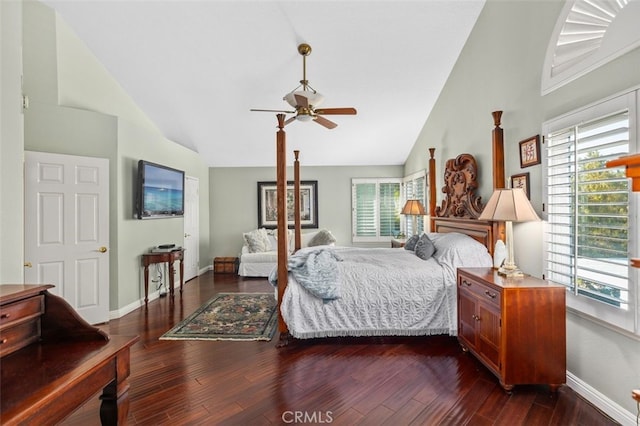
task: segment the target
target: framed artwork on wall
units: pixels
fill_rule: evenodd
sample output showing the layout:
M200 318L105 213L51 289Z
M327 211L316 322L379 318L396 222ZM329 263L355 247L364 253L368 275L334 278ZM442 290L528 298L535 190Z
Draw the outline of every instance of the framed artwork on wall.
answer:
M520 174L516 174L511 176L511 188L522 188L525 192L528 198L530 199L530 190L529 173L524 173Z
M520 164L521 168L523 168L539 164L541 163L540 148L540 135L533 136L520 142L519 141L520 160Z
M276 229L277 225L277 190L275 181L258 182L258 228ZM317 181L300 181L300 190L301 228L318 228L318 202ZM287 206L287 218L288 228L294 228L294 181L288 181L286 202Z

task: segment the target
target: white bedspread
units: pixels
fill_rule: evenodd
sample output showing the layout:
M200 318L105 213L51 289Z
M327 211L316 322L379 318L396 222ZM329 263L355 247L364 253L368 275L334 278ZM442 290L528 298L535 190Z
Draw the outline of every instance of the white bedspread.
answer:
M307 338L341 336L372 336L457 334L456 305L456 268L466 266L492 266L492 260L485 247L467 236L452 233L448 234L428 234L436 247L436 253L427 260L420 259L411 251L394 248L334 248L343 261L338 262L340 299L325 301L312 295L295 281L291 276L282 301L281 312L291 334L297 338Z

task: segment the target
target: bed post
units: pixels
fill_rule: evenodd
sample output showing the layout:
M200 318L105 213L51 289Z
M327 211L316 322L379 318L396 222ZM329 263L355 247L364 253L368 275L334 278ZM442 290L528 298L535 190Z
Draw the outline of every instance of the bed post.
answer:
M493 190L505 188L504 152L503 133L503 129L500 128L502 111L494 111L492 114L494 121L494 125L495 127L492 132L492 137L493 167Z
M429 221L429 231L434 233L434 225L436 205L436 174L435 165L436 161L434 157L435 148L429 148L429 156L430 154L429 163L428 179L429 193L429 209L428 211L430 220Z
M294 247L295 251L299 250L301 247L301 232L300 189L300 166L298 156L299 158L299 150L294 150L294 219L294 227L295 243Z
M494 111L492 114L494 121L494 128L492 132L493 173L493 190L504 188L506 188L504 157L504 150L503 129L500 127L502 111ZM494 221L493 224L493 231L496 241L499 239L505 241L505 222ZM493 254L493 247L489 249Z
M284 126L285 114L277 114L278 126L276 141L276 176L277 182L276 186L277 194L277 231L278 239L277 262L278 320L279 330L281 339L288 334L288 328L281 315L280 307L288 279L287 257L288 253L288 238L286 198L286 134L284 130Z

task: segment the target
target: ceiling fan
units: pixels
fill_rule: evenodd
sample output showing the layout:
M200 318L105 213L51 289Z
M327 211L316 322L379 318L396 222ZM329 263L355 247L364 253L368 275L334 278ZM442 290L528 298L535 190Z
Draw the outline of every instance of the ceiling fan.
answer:
M296 114L285 121L285 125L296 120L301 121L313 121L329 129L335 128L337 124L323 117L323 115L353 115L357 114L356 109L351 107L337 108L317 108L325 98L309 85L306 76L306 57L310 54L312 50L310 45L303 43L298 46L298 52L303 56L303 79L299 81L302 83L292 91L286 94L283 99L295 110L250 109L251 111L276 112L291 114Z

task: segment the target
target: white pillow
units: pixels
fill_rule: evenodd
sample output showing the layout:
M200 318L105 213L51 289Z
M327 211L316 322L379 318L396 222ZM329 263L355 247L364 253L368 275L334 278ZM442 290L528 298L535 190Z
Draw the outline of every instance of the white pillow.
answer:
M271 246L271 251L278 251L278 229L272 229L267 231L269 239ZM289 251L293 250L294 242L294 232L291 228L287 230L288 244Z
M263 252L271 250L271 243L268 235L266 229L261 228L256 230L243 234L245 244L248 248L250 253L256 253Z

